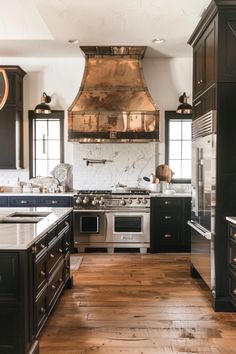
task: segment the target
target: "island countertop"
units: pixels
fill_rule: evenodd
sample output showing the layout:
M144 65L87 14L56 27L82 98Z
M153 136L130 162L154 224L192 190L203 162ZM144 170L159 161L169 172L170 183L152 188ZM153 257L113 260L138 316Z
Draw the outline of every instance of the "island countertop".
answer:
M225 218L227 219L226 220L236 225L236 217L234 216L229 216Z
M0 217L5 217L16 212L45 212L49 213L48 215L43 217L36 223L0 223L0 250L23 250L28 248L34 243L39 240L42 235L54 226L62 219L68 215L72 210L72 208L47 208L43 207L25 208L0 208Z

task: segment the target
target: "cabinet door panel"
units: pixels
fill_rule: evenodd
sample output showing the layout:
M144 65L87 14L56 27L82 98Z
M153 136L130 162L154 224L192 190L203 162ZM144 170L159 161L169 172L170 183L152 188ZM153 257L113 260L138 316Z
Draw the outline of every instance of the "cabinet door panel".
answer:
M19 292L18 286L19 284L19 276L18 272L19 266L19 262L18 253L8 252L5 253L1 254L0 261L0 299L1 301L5 299L13 301L17 301L17 299L19 296L18 292Z
M210 30L206 37L205 42L205 86L206 88L213 84L215 80L215 32L214 27L210 29Z
M71 205L71 198L69 197L59 197L55 196L55 197L48 196L46 197L40 197L39 200L39 206L50 207L70 207Z
M28 197L24 196L20 196L18 197L9 197L9 206L12 207L34 207L38 206L38 199L37 197L29 196Z

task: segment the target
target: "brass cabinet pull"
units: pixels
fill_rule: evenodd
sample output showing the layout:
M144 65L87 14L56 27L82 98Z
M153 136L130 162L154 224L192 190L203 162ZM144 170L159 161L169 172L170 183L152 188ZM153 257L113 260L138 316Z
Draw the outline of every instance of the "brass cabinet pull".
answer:
M41 249L44 249L46 246L44 244L40 244Z
M171 217L173 216L168 216L168 215L164 217L166 220L173 218Z
M58 201L56 200L52 200L51 203L54 204L58 204Z
M66 241L66 246L69 246L70 245L69 242Z
M61 278L59 278L58 281L61 282L64 280Z
M165 201L164 203L167 205L171 204L171 201Z
M54 290L56 287L53 283L51 286L51 290L52 288Z
M170 234L165 234L164 237L167 238L171 238L173 236Z
M50 254L50 258L54 259L52 258L56 257L51 253Z
M40 308L40 313L44 313L42 314L46 313L46 309L43 307Z
M59 248L59 253L62 253L63 252L61 248Z
M42 270L41 269L40 273L43 277L44 276L47 274Z

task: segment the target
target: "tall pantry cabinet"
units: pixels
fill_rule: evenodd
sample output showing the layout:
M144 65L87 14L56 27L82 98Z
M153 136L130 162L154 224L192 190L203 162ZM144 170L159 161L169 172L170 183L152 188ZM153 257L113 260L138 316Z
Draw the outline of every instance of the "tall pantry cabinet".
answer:
M213 265L215 276L215 285L212 290L212 300L213 308L217 311L225 311L234 309L230 301L229 292L228 262L227 255L228 242L226 216L236 216L236 151L235 146L236 124L236 47L236 0L213 0L205 11L198 25L189 40L189 44L193 45L193 120L211 110L216 110L217 138L216 179L215 218L214 253Z

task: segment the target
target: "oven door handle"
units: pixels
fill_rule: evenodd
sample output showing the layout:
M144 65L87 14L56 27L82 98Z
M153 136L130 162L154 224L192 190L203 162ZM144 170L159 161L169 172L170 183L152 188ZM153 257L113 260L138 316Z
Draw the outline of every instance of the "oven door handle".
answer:
M105 212L105 210L96 209L96 210L87 209L83 209L77 210L79 209L73 209L73 212L76 213L82 213L80 214L87 213L92 213Z
M192 220L188 221L187 220L187 224L201 235L205 237L206 239L211 240L211 232L204 228L204 227L197 223Z

